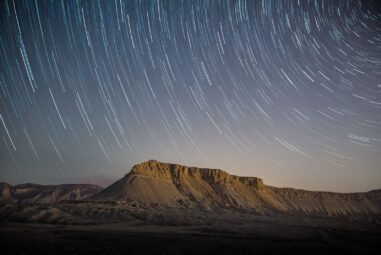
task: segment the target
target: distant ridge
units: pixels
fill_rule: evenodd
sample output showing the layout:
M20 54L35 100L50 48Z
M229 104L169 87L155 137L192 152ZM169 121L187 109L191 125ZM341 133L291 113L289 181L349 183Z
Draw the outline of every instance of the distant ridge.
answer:
M93 196L90 200L105 201L121 201L132 202L149 206L179 207L194 208L198 207L205 208L214 208L214 207L249 210L262 214L284 213L288 214L326 216L355 216L364 217L381 215L381 189L363 193L342 193L309 191L289 188L278 188L265 185L262 179L255 177L241 177L229 174L223 170L191 167L175 164L159 162L155 160L150 160L136 165L124 177Z
M87 184L72 184L50 185L42 185L29 183L21 184L13 186L7 183L3 182L0 185L0 203L52 203L59 202L65 200L79 200L91 197L103 188L97 185Z

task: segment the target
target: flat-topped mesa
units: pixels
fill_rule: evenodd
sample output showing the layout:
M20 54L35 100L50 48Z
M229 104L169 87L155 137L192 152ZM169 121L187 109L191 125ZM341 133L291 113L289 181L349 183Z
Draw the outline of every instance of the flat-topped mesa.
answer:
M277 214L307 215L337 217L364 217L369 218L374 217L378 219L381 214L381 190L364 193L357 193L343 194L328 192L318 192L292 189L288 188L278 188L264 185L262 179L254 177L242 177L229 174L223 170L182 166L177 164L163 163L154 160L150 160L139 164L135 165L127 175L93 196L90 200L107 201L123 201L132 206L139 206L157 208L217 208L247 210L264 215Z
M254 177L240 177L235 175L231 175L224 171L219 169L200 168L194 167L189 167L181 165L168 163L164 163L154 160L151 160L135 165L132 169L128 175L133 175L144 176L161 179L169 181L173 181L176 183L182 179L187 177L196 178L202 179L210 183L223 184L231 184L236 181L238 181L248 186L254 187L259 190L262 190L264 186L262 179Z

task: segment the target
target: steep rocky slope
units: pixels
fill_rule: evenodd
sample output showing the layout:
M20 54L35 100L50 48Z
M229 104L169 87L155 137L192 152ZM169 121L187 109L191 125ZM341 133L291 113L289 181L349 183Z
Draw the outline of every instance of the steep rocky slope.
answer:
M73 184L51 185L46 185L30 184L30 183L11 186L10 184L2 182L4 183L0 183L0 203L53 203L58 202L64 200L79 200L91 197L102 189L102 187L96 185L86 184Z
M130 172L121 179L92 197L91 200L102 201L120 201L133 202L146 205L158 205L167 207L206 208L216 208L214 207L248 210L261 214L268 214L281 213L299 215L330 216L335 217L346 216L373 217L381 214L381 189L364 193L347 193L317 192L287 188L278 188L264 185L262 179L254 177L241 177L229 174L223 170L199 168L159 162L151 160L134 166Z

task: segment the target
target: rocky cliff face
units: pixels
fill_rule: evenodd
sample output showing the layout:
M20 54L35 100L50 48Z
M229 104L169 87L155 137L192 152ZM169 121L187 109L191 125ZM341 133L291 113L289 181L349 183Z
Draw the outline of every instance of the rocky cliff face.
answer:
M7 183L0 183L0 203L53 203L58 202L64 200L79 200L91 197L102 189L102 187L96 185L86 184L74 184L52 185L45 185L31 184L29 183L12 186Z
M184 207L191 208L195 207L208 208L214 207L247 210L262 214L284 213L298 215L332 216L333 217L352 216L371 217L381 214L381 190L364 193L349 193L317 192L287 188L278 188L264 185L262 179L254 177L241 177L229 174L223 170L190 167L174 164L163 163L151 160L134 166L130 172L124 177L107 188L95 195L90 199L101 201L122 201L148 205L171 207Z
M164 163L159 162L155 160L150 160L134 166L131 171L128 175L145 176L169 181L173 181L175 183L181 183L181 181L187 178L202 179L207 182L213 184L224 184L231 185L235 182L240 182L246 185L251 186L257 189L263 189L263 180L259 178L253 177L242 177L231 175L224 171L219 169L214 169L191 167L176 164Z

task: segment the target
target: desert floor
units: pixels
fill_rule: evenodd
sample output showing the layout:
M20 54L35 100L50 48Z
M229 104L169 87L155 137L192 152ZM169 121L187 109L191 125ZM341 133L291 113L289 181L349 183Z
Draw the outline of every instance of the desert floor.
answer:
M281 222L268 221L264 219L259 219L249 225L222 223L212 225L196 226L168 226L119 223L98 225L63 225L8 223L1 223L0 228L0 250L2 255L9 254L199 254L316 254L378 254L381 249L381 230L378 225L353 227L346 224L345 229L342 225L328 224L314 225L304 224L293 224L289 221Z

